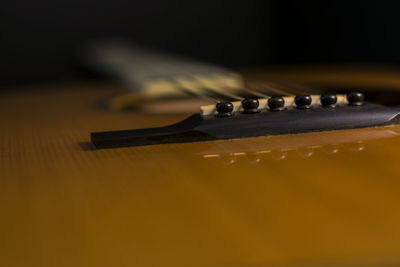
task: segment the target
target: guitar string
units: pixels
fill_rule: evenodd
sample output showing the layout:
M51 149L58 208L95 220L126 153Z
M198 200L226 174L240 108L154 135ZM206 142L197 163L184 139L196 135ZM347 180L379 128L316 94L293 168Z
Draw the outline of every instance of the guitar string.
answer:
M239 101L248 98L268 98L276 96L286 96L300 94L307 94L306 90L300 90L299 86L291 85L290 86L281 84L267 83L266 82L260 83L247 84L245 87L233 89L224 87L210 81L204 82L204 79L197 79L194 77L188 79L178 78L174 80L180 90L188 95L200 97L215 103L227 101ZM302 86L301 89L305 89Z

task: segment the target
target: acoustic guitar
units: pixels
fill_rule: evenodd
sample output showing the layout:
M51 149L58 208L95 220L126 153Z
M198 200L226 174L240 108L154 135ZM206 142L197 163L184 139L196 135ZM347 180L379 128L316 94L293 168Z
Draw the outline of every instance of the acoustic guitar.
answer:
M120 83L97 81L75 82L5 90L1 93L0 104L1 131L0 138L0 212L0 266L365 266L397 266L400 262L400 127L397 123L396 91L400 88L400 70L382 67L338 66L289 66L239 72L241 76L229 76L235 81L242 76L249 91L267 94L259 88L266 84L270 87L269 97L258 96L258 106L251 102L246 110L239 98L212 103L216 96L215 90L196 102L198 91L187 97L174 96L151 101L145 94L129 93ZM184 121L195 115L198 124L172 129L156 128ZM300 99L290 94L280 93L287 88L302 92ZM334 97L318 98L328 92L335 92ZM120 109L133 99L134 107ZM167 112L162 103L177 110ZM364 93L349 96L352 91Z

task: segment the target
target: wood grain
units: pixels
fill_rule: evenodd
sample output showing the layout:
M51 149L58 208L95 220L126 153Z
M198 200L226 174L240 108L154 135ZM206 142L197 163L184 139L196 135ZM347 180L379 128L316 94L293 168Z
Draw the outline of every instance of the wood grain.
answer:
M112 85L84 84L65 84L34 90L4 92L0 99L0 120L1 124L0 145L0 266L268 266L327 266L396 265L400 263L400 166L400 126L318 133L192 144L180 144L93 151L89 143L89 132L159 126L182 120L186 115L152 115L136 112L110 112L101 107L102 100L118 93L119 89Z

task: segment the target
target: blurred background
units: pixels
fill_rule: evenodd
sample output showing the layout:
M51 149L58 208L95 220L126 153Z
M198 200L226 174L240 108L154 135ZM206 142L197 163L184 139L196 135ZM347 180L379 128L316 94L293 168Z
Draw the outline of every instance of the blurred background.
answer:
M0 45L1 70L0 83L2 87L27 84L70 80L83 76L77 58L77 53L83 44L93 40L112 38L124 38L148 46L237 69L278 64L329 63L359 63L396 65L400 63L400 38L398 34L400 1L333 1L257 0L239 1L235 0L169 1L154 0L140 1L71 0L67 1L41 0L17 0L3 2L0 11L1 40Z

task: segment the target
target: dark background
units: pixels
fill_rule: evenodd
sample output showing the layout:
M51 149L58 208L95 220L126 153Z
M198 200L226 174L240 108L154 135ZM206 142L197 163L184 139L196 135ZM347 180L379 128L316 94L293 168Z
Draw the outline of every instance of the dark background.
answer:
M276 64L319 63L355 63L400 64L400 38L398 32L400 24L400 1L299 1L291 0L273 1L251 0L247 1L225 0L182 1L170 0L125 1L121 0L98 1L80 0L59 1L53 0L22 0L3 2L0 9L0 29L1 33L0 52L0 85L12 85L74 79L80 75L78 66L77 53L82 45L89 41L114 37L131 39L141 44L150 46L235 68Z

